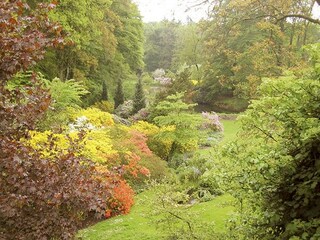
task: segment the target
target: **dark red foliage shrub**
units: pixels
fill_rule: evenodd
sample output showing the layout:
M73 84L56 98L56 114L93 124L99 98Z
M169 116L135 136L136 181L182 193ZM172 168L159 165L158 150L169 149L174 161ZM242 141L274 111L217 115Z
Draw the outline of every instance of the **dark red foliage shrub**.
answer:
M86 219L95 215L98 219L103 216L107 204L106 199L110 197L110 187L105 180L108 176L102 176L95 168L93 163L85 159L74 154L79 151L77 142L70 142L71 146L67 153L59 152L45 158L31 148L25 146L18 141L13 141L2 139L0 140L1 150L0 167L1 171L0 186L1 190L0 199L0 239L70 239L81 226Z
M0 239L70 239L86 219L93 216L102 217L105 212L107 204L107 198L111 197L110 191L117 186L106 181L111 177L98 171L92 162L76 154L81 146L79 142L70 139L70 148L64 152L55 149L54 140L49 138L47 152L52 153L45 157L23 143L22 138L28 139L28 131L34 128L36 123L48 107L50 103L50 97L33 75L30 85L23 88L12 90L7 89L7 81L17 72L28 68L43 56L45 47L53 46L63 41L60 37L60 27L49 22L45 12L55 4L40 5L38 10L32 13L22 1L11 0L9 1L0 1Z
M0 80L4 80L9 79L12 75L21 70L26 70L37 61L43 58L46 47L52 47L57 46L64 42L63 38L61 35L62 29L60 26L49 21L47 14L48 11L55 7L55 3L49 4L40 4L36 10L31 12L27 4L20 0L12 0L8 1L0 1Z
M1 88L0 105L0 187L0 239L70 239L78 229L82 226L82 222L93 215L100 218L104 215L107 205L107 199L111 196L110 192L116 185L108 185L109 176L97 171L93 163L83 157L74 155L80 151L81 144L70 139L70 149L66 152L62 152L55 148L53 139L49 139L47 152L52 154L45 157L23 143L22 138L28 139L28 130L33 128L35 124L50 103L50 98L34 78L34 86L25 88L21 90L17 89L13 91L6 90L5 86Z

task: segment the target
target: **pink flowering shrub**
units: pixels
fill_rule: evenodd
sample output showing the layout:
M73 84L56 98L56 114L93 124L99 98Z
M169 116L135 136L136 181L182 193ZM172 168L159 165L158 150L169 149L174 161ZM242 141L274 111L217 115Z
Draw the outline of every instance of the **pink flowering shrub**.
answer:
M203 122L202 127L204 129L209 129L215 131L223 131L223 125L222 125L219 119L219 116L214 112L202 112L202 116L204 120L204 124Z

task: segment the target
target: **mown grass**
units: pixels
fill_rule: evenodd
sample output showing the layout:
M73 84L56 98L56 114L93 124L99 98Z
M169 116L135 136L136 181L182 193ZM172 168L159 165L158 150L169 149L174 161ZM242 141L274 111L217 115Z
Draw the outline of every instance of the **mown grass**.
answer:
M224 127L224 130L222 143L224 143L231 140L235 139L239 130L240 130L240 122L235 120L221 120L222 123Z
M114 240L150 240L165 239L166 234L163 229L158 229L155 221L162 216L154 216L150 214L153 210L152 205L156 196L155 191L151 189L136 196L135 204L131 210L130 214L116 217L101 222L93 226L79 232L78 237L79 239L88 240L105 240L109 239ZM214 230L217 232L222 232L226 230L226 225L225 223L231 213L232 214L234 208L231 203L233 198L229 195L223 195L217 197L210 201L196 204L189 208L188 209L188 214L196 216L203 222L210 223L214 223ZM239 122L231 120L222 120L224 127L224 137L222 141L222 144L235 138L240 126ZM210 148L202 149L202 154L210 154Z
M78 239L89 240L105 240L109 239L116 240L148 240L165 239L165 233L163 229L158 229L155 223L157 216L152 216L152 202L155 197L155 193L152 189L140 194L136 196L136 203L129 214L127 215L115 217L105 221L103 221L93 226L83 230L78 235ZM218 232L225 231L225 222L230 214L234 211L231 205L232 197L226 195L216 197L216 198L211 201L197 204L188 209L188 214L194 215L201 219L202 222L210 223L214 223L214 229Z

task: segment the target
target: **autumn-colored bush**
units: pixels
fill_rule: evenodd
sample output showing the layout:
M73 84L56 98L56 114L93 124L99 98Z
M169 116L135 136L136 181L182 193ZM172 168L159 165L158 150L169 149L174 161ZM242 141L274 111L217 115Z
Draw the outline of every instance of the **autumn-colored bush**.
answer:
M113 190L112 195L108 200L107 204L108 208L105 213L105 217L108 218L118 215L123 214L127 214L129 213L131 208L134 203L134 192L131 187L127 184L125 180L119 180L119 181L116 186Z
M95 169L94 163L82 157L75 156L74 152L77 152L78 148L77 142L70 142L70 147L66 153L60 152L52 153L49 158L44 157L31 147L27 147L16 141L1 139L1 156L0 167L2 170L0 186L1 188L0 217L0 239L46 239L50 238L63 239L70 239L83 224L88 219L93 217L102 218L106 207L106 201L110 195L111 186L105 181L106 177L101 176Z
M144 186L144 181L150 178L153 179L159 179L163 177L168 174L168 170L166 162L161 159L156 155L152 152L147 144L148 138L145 134L141 132L136 130L137 128L133 126L131 127L119 126L111 130L110 134L114 140L114 148L118 150L118 159L127 165L127 170L128 170L124 176L127 181L137 190ZM136 166L133 168L130 166Z

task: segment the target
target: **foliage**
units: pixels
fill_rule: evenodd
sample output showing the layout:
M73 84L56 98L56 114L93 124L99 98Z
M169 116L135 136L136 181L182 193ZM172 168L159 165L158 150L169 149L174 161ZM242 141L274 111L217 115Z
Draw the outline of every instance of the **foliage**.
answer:
M115 91L114 99L115 109L120 105L124 103L124 97L122 84L122 80L120 78L117 83L116 93Z
M143 68L143 43L144 39L143 32L143 27L140 14L137 5L130 0L118 0L112 2L111 9L115 14L119 16L120 23L120 27L115 29L115 36L117 37L118 43L117 49L119 53L124 58L124 62L129 65L132 72L136 72Z
M137 121L139 122L135 122L131 127L131 128L136 130L144 134L149 137L153 136L159 132L159 127L158 127L155 125L145 121Z
M80 147L79 142L68 139L69 147L66 152L57 150L45 157L35 149L25 145L21 138L28 138L29 129L34 129L37 121L49 106L50 102L49 95L34 77L29 82L33 85L8 90L1 83L0 127L0 165L1 173L0 186L2 190L2 195L0 203L1 218L0 237L4 239L23 239L48 238L70 239L88 217L96 214L96 217L100 217L104 214L105 200L109 194L108 188L111 188L102 180L103 176L96 170L92 162L81 156L74 156ZM53 139L49 138L46 143L48 147L53 146Z
M92 124L96 127L100 128L101 127L108 127L113 125L114 123L112 116L110 113L101 111L101 110L92 107L92 108L83 109L75 110L73 114L73 120L75 120L80 117L85 116L91 124Z
M175 45L177 36L176 32L179 25L180 24L174 21L163 20L162 22L158 23L151 23L145 24L145 34L146 38L145 51L145 57L146 69L151 72L157 69L161 68L166 69L170 69L174 54Z
M150 112L151 111L147 108L143 108L141 109L135 114L130 117L130 121L131 120L135 122L140 121L145 121L149 118Z
M136 88L134 97L133 102L133 109L132 114L136 114L140 110L146 107L146 103L144 91L142 83L142 81L139 77L138 83L136 84Z
M206 121L202 124L202 128L207 129L209 129L213 131L223 131L223 126L220 121L219 116L214 112L208 113L210 112L202 112L202 116L205 120Z
M202 48L204 47L203 40L203 32L200 28L200 24L190 22L190 23L182 25L178 28L177 33L177 38L175 47L174 52L173 65L178 69L181 65L185 64L191 66L195 66L196 72L200 73L200 67L202 63L203 59L201 55L202 53Z
M1 48L0 53L0 67L1 71L0 76L1 81L3 80L7 80L13 75L21 70L25 70L39 60L43 58L45 47L49 47L56 46L64 42L61 33L61 27L49 21L46 12L54 8L56 4L48 4L50 5L40 4L35 11L30 12L28 5L18 0L12 1L2 1L0 4L1 23L0 44Z
M143 47L142 22L136 4L129 0L81 0L77 1L67 0L61 0L54 12L50 13L49 17L60 23L68 36L67 38L72 44L62 49L55 49L51 50L46 54L45 59L37 65L37 70L43 72L48 80L58 76L61 80L72 79L84 82L87 89L92 94L84 96L83 101L84 106L88 107L96 102L101 100L101 87L104 81L107 81L109 93L112 97L116 87L118 78L126 79L124 86L129 79L137 70L143 67ZM32 8L42 0L26 0Z
M152 75L154 79L164 77L165 75L165 70L161 68L159 68L155 69L152 73Z
M106 212L105 214L106 218L108 218L121 214L128 214L130 211L131 206L134 204L133 197L134 193L130 186L123 180L121 180L117 186L113 189L113 193L112 198L110 198L108 202L109 208Z
M241 235L247 238L257 237L261 239L291 239L298 237L305 239L316 239L320 236L317 229L319 225L319 215L317 210L319 206L319 170L318 166L319 156L319 138L320 134L319 121L319 94L320 86L318 80L302 79L290 75L278 79L266 80L261 87L261 98L253 103L242 119L244 126L242 141L228 146L225 152L230 160L228 180L232 189L242 206L241 222L242 226L238 227ZM236 163L240 168L234 169Z
M99 101L101 102L97 102L92 106L95 108L100 109L100 110L105 112L112 113L114 110L114 104L112 102L108 101Z
M119 126L111 130L110 135L113 142L114 149L117 149L117 157L116 162L120 160L125 167L129 174L125 174L125 177L130 184L137 190L142 190L145 186L145 180L150 179L160 179L168 174L166 163L154 154L149 148L147 144L148 140L146 136L143 132L137 131L137 127L127 127Z
M50 94L53 101L49 109L45 114L45 118L40 122L38 126L42 129L60 129L64 127L68 123L70 116L70 112L74 109L80 108L82 102L81 98L85 95L89 93L84 87L81 83L74 80L68 80L64 82L57 78L56 78L51 81L43 80L49 89Z
M54 103L54 107L58 108L59 109L63 109L63 107L78 107L81 103L81 97L89 93L83 86L81 83L74 80L73 79L65 81L64 82L57 78L56 78L51 81L47 81L48 86L50 90L50 93L55 102Z
M115 113L119 116L123 118L129 118L133 110L133 101L131 100L126 100L128 101L122 102L124 103L120 105L116 108Z
M154 136L154 139L162 141L163 140L168 144L168 148L164 148L165 151L164 154L166 160L170 160L174 153L177 152L182 153L196 149L198 145L199 136L193 129L197 128L201 123L201 119L198 115L192 114L187 112L188 109L194 106L193 104L187 104L182 101L183 93L177 93L177 94L168 96L165 101L160 102L155 108L157 112L158 116L154 118L154 122L160 127L162 128L158 134ZM166 151L169 147L169 152Z
M249 99L257 98L258 89L264 77L278 77L282 75L284 70L290 68L301 68L305 63L300 57L300 53L301 46L317 41L317 37L318 27L309 23L319 23L319 21L312 21L308 23L312 17L312 11L315 1L287 1L286 3L277 1L245 1L241 3L235 0L226 0L218 1L212 0L212 18L199 24L202 32L204 41L203 46L204 50L203 52L205 75L198 92L199 102L207 102L218 97L235 96Z
M70 147L67 153L59 152L55 152L50 156L45 158L39 154L37 150L27 147L16 141L1 141L1 151L2 161L1 165L2 173L1 186L3 197L1 201L1 228L0 226L1 237L7 239L32 239L41 237L46 238L46 237L63 239L70 239L75 232L83 225L83 221L94 215L99 219L103 216L106 205L106 199L110 193L108 189L110 186L103 180L105 177L95 170L94 165L89 161L82 157L74 155L78 148L77 142L70 142ZM50 139L48 144L52 143Z

